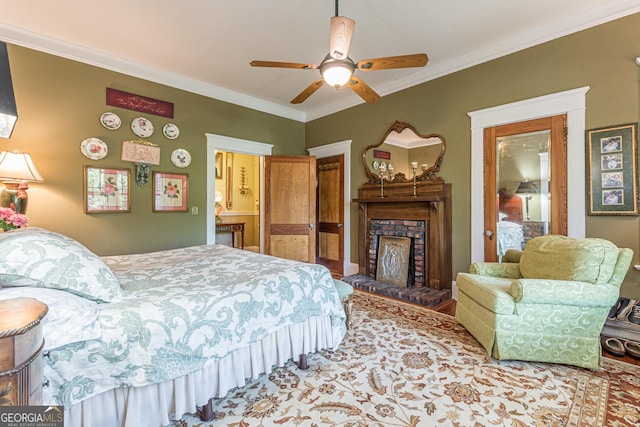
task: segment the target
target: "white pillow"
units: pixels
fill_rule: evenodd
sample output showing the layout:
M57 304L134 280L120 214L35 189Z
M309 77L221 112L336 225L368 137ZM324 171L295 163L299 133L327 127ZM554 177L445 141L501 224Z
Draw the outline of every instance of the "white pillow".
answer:
M42 321L45 342L44 349L51 349L75 342L97 339L101 338L102 332L98 318L100 310L99 304L88 299L60 290L43 288L23 287L2 287L0 291L0 300L22 297L34 298L48 305L48 312Z
M6 286L28 286L60 289L101 302L114 302L122 299L120 284L110 268L98 257L77 241L61 234L38 228L30 227L0 233L0 280Z

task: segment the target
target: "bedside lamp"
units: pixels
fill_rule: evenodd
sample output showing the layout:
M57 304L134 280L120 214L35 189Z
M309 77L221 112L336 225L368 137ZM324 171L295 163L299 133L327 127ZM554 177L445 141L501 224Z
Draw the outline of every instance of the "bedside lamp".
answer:
M532 197L531 194L537 193L537 189L535 183L526 179L521 181L516 191L516 194L524 194L524 198L526 203L526 216L527 220L530 220L529 209L529 201Z
M44 179L35 166L29 154L15 150L12 152L4 151L0 153L0 179L6 187L0 193L0 206L12 208L17 213L25 214L28 202L28 196L26 191L28 188L28 181L43 182Z

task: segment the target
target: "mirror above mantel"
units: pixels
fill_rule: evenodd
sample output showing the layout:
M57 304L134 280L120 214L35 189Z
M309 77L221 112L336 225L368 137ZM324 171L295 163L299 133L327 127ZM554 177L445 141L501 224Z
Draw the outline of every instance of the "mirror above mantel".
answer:
M424 135L417 132L415 128L408 123L396 121L387 131L377 144L366 147L363 153L362 158L365 172L371 184L380 183L382 175L386 183L401 183L413 181L413 169L416 168L416 181L423 181L440 179L435 175L439 170L445 150L445 140L441 135L435 134Z

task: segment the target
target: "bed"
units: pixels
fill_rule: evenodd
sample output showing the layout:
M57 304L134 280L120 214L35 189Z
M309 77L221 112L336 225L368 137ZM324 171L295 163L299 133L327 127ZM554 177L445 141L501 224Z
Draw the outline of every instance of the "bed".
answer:
M142 254L98 257L73 239L44 229L27 228L0 234L0 298L35 297L50 306L43 325L45 341L43 405L64 405L66 426L164 426L234 388L257 376L304 354L338 347L346 331L345 315L329 271L321 266L292 261L218 245L206 245Z

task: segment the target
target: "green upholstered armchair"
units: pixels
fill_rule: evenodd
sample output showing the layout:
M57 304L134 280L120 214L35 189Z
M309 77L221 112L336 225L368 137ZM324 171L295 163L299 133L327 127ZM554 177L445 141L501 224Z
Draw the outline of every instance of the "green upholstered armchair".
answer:
M473 263L469 272L457 274L458 299L456 309L456 318L494 358L563 363L597 370L601 362L600 334L610 309L618 299L620 286L629 268L633 255L632 249L619 249L611 242L598 238L575 239L564 236L548 235L532 239L527 244L518 262L504 263Z

